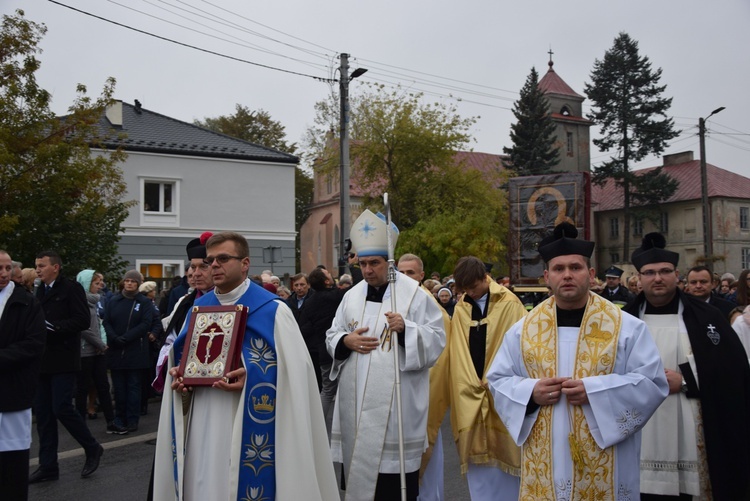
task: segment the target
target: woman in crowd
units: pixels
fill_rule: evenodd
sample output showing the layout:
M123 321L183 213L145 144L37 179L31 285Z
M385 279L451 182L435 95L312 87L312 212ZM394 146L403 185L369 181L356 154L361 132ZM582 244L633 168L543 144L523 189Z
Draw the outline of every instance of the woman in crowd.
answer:
M22 268L23 286L30 292L34 293L34 282L37 277L36 270L33 268Z
M734 303L738 306L747 306L750 302L750 270L747 269L742 271L737 281L737 287L735 292L731 293L726 299Z
M144 371L141 384L142 391L140 415L146 415L148 411L148 401L151 396L157 395L151 385L152 374L156 365L161 345L164 341L163 337L163 326L161 320L161 315L156 302L157 292L157 284L153 281L147 281L139 286L139 292L149 300L153 308L153 317L152 324L148 333L149 359L149 366Z
M115 424L120 427L126 427L128 431L137 431L140 414L143 369L149 368L149 349L148 334L152 326L154 310L149 300L137 290L144 280L142 276L137 270L130 270L124 275L122 291L111 298L105 310L104 323L109 348L107 354L115 392Z
M81 416L92 418L96 416L95 412L87 411L87 398L92 381L99 399L100 409L104 414L107 424L107 432L115 434L126 434L128 430L121 426L117 426L114 421L114 413L110 393L110 388L107 373L107 362L104 354L108 348L105 342L106 337L103 333L97 311L97 307L100 297L99 293L104 285L103 276L90 269L79 272L76 279L83 287L86 293L91 318L89 329L82 331L81 356L81 370L78 374L76 397L76 407Z
M277 288L277 294L281 299L286 301L290 296L291 292L286 286L282 285Z
M451 291L448 287L443 287L438 290L437 296L441 306L443 307L450 317L452 317L454 310L456 302L453 298L453 295Z

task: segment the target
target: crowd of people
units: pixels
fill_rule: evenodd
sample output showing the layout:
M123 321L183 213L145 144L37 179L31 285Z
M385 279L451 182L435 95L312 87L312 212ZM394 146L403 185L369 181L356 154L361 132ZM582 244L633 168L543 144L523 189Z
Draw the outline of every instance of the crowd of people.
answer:
M87 268L72 280L63 276L60 256L52 250L38 253L32 277L3 250L0 255L0 490L9 499L27 499L28 484L58 480L58 420L86 451L81 478L95 473L104 450L86 422L103 414L107 433L124 435L135 431L153 396L163 398L148 499L223 499L338 500L342 488L347 500L445 500L441 425L447 412L459 461L472 500L537 499L750 499L750 432L750 342L749 271L718 276L702 265L678 272L679 258L661 234L648 234L631 257L632 273L612 265L599 281L590 262L595 243L579 239L575 228L565 222L539 244L547 292L518 298L508 276L492 277L486 264L473 255L460 258L450 276L426 275L420 256L410 253L389 262L398 230L366 209L351 227L350 273L335 279L324 266L291 277L287 285L269 270L251 277L248 242L238 233L205 233L187 243L188 272L161 293L135 269L127 271L114 292L107 289L102 273ZM232 321L217 320L207 326L193 318L203 307L227 312L239 305L247 309L246 325L240 325L237 363L228 359L206 384L186 379L182 358L200 346L202 336L223 336L218 352L205 347L205 363L227 355ZM39 467L28 476L33 407L39 436ZM340 463L340 485L333 470Z

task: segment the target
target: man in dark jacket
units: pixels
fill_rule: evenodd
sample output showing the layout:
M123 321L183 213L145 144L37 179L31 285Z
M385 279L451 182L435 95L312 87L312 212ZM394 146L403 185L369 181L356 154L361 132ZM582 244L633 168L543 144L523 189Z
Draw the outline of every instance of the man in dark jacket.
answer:
M635 296L624 286L621 283L621 277L624 272L625 271L615 266L612 266L605 271L606 286L600 295L621 308L623 308L634 300Z
M307 274L303 273L299 273L291 278L294 292L287 298L286 302L292 311L295 319L299 324L302 311L306 306L308 299L313 295L315 291L310 289L310 285Z
M642 246L634 251L631 259L639 274L643 291L625 311L641 318L646 322L662 357L669 386L669 395L642 430L641 467L641 499L646 501L667 496L692 496L697 499L732 500L747 499L750 464L750 431L747 424L750 419L750 367L740 340L720 311L705 302L685 294L677 288L679 254L665 249L666 241L658 232L644 236Z
M28 492L27 480L32 427L31 408L39 377L39 372L45 341L44 317L40 305L26 289L13 283L10 279L12 266L10 257L7 252L0 250L0 492L5 499L26 500Z
M736 305L723 299L714 293L712 288L711 271L705 266L697 266L690 269L686 275L688 287L687 292L692 296L702 300L720 310L728 320L730 312L734 309Z
M42 283L36 293L41 304L46 322L46 343L42 361L40 380L34 404L40 443L39 456L40 467L29 477L29 483L58 479L59 471L57 459L58 434L57 419L79 443L86 453L86 460L80 476L87 477L98 468L103 448L90 432L85 422L72 403L77 373L80 369L81 332L89 327L90 317L85 292L80 284L61 276L62 261L55 251L43 251L36 258L36 273Z

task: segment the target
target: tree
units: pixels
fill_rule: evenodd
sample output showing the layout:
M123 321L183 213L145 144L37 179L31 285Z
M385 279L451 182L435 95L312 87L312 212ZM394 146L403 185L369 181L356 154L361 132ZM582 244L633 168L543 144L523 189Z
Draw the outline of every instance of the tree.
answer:
M514 169L520 176L547 174L559 163L559 150L554 147L555 137L555 125L551 118L548 102L545 95L538 87L538 73L533 66L520 93L520 97L514 104L513 113L517 120L511 127L510 137L514 145L510 148L504 147L503 152L509 155Z
M236 103L235 114L213 118L206 117L203 121L193 121L196 125L246 141L290 154L295 155L296 144L287 144L285 128L280 122L273 120L269 113L262 109L252 111L246 107ZM296 269L299 269L300 249L299 237L301 228L309 214L308 207L312 201L313 185L312 177L298 165L295 170L295 229L297 234L296 241Z
M503 253L507 224L504 215L504 196L497 188L502 182L500 160L494 172L481 172L457 163L456 151L466 149L471 139L469 131L477 119L460 117L454 107L441 103L424 103L422 94L407 93L400 89L389 92L382 86L371 86L350 98L352 182L371 195L363 200L363 205L373 209L381 208L383 191L389 193L393 220L401 230L396 254L414 252L422 257L426 268L450 272L459 257L471 252L486 261L497 261ZM339 103L336 95L317 103L315 125L307 131L306 141L320 173L338 176L339 164L338 145L331 141L331 135L337 133Z
M273 120L268 112L262 109L252 111L246 107L236 103L235 114L213 118L206 117L204 121L194 120L196 125L243 140L294 155L296 148L296 144L287 145L285 128L280 122Z
M671 196L677 188L677 183L659 168L645 176L637 176L630 169L631 163L639 161L649 155L663 152L669 141L678 135L671 118L665 116L671 105L672 99L661 97L667 87L658 85L662 72L661 68L653 71L648 57L639 55L638 44L625 33L619 33L612 48L605 52L604 59L595 61L590 84L586 83L585 92L593 104L588 118L598 124L603 137L592 142L603 151L615 150L618 154L594 170L594 183L603 184L607 178L613 178L624 194L624 256L627 261L629 254L631 205L654 207Z
M98 149L101 139L98 124L106 107L112 103L115 83L114 79L108 79L100 97L94 100L86 95L86 87L78 84L77 96L66 117L58 118L50 109L50 94L36 83L35 74L41 65L35 54L40 52L38 45L46 31L45 26L27 20L19 9L14 15L3 15L0 30L0 163L0 245L27 266L32 266L37 252L51 248L60 254L67 270L76 271L85 268L93 268L105 273L121 275L125 263L119 258L117 245L122 223L127 216L130 204L121 201L126 189L118 163L126 157L121 150Z

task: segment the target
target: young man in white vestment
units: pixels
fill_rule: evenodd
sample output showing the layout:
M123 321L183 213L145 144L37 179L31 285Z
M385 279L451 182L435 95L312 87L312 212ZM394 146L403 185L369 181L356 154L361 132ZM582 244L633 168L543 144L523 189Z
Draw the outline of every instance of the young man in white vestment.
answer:
M327 336L326 346L334 360L330 378L340 378L335 406L331 444L334 460L344 464L347 500L392 500L400 498L400 474L398 420L392 331L397 333L401 392L404 458L408 500L416 500L419 490L418 479L421 457L427 446L426 433L429 399L429 369L437 360L446 344L443 320L440 306L421 289L418 282L398 272L394 284L388 283L388 254L386 222L366 209L355 222L351 231L351 240L357 251L364 280L351 288L343 298ZM396 311L392 311L391 302L392 293L396 300ZM397 234L393 234L394 247Z
M639 499L639 472L640 430L667 395L668 388L658 351L644 323L588 289L595 273L589 262L595 244L577 238L577 229L568 223L562 223L540 243L539 251L546 264L545 279L553 294L508 331L487 376L498 413L517 444L521 446L521 486L519 500L555 500L600 499L624 501Z
M248 307L247 322L241 347L241 365L211 386L185 388L179 369L179 361L186 338L191 312L170 353L166 385L173 389L164 393L158 431L153 500L300 500L331 501L339 498L313 367L298 327L289 308L276 296L248 280L249 252L247 241L240 233L224 232L213 235L206 243L206 261L210 266L215 289L195 300L195 306L242 305ZM192 393L192 400L185 416L182 411L182 394Z

